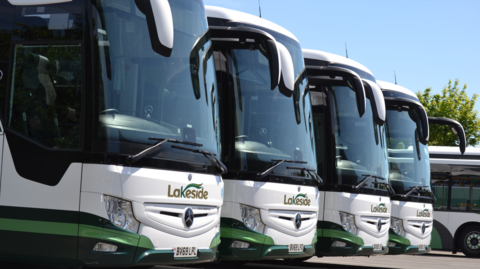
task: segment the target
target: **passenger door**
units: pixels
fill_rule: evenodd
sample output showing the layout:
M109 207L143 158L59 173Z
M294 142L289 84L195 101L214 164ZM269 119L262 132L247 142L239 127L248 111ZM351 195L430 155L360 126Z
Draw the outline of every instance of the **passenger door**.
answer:
M82 94L81 74L75 74L70 70L82 70L81 49L83 32L81 0L52 5L38 6L11 6L8 1L0 1L0 68L3 72L3 77L0 81L0 112L1 116L0 147L1 178L0 213L0 259L6 261L50 264L55 261L59 265L76 265L77 253L78 219L81 172L81 157L79 131L81 111L73 105L82 106L74 94ZM25 245L35 251L25 251Z

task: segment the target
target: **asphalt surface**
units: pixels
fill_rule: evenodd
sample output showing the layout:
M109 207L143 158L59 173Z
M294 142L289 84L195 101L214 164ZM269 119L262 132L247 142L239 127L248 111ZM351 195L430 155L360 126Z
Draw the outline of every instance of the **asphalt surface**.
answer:
M304 262L293 264L280 260L260 262L248 263L243 265L233 263L224 265L220 264L215 266L207 266L203 265L179 267L171 266L157 266L152 268L156 269L163 268L239 268L239 267L251 269L259 268L270 269L288 269L301 268L306 269L311 268L334 269L363 269L378 268L401 269L405 268L428 269L447 269L463 268L461 269L471 268L480 269L480 258L469 258L461 253L453 255L451 252L441 251L432 251L432 253L420 255L392 255L365 257L326 257L320 258L314 257Z
M183 266L159 266L151 267L151 269L184 269L193 268L197 269L208 268L227 268L231 269L236 268L257 269L293 269L297 268L306 269L311 268L334 269L364 269L377 268L400 269L408 268L423 269L453 269L460 268L464 269L471 268L480 269L480 258L468 258L461 253L453 255L451 252L441 251L432 251L431 253L420 255L408 255L360 257L326 257L320 258L314 257L302 263L289 263L282 260L255 262L243 264L235 262L224 264L206 264ZM0 264L1 269L21 268L30 269L45 269L45 267L16 264L12 266L4 264Z

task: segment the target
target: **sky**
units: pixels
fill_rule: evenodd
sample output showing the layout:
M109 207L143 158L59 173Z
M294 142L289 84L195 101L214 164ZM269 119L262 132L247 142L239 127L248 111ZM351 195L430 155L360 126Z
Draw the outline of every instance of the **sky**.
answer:
M345 56L345 42L347 45L349 58L358 62L367 67L378 80L394 83L396 74L398 84L416 93L430 87L433 93L440 93L450 80L459 79L460 85L467 84L467 93L470 99L474 93L480 94L480 0L405 0L401 1L357 0L260 0L262 17L284 27L295 35L303 48L318 50ZM259 14L259 0L204 0L205 5L224 7L255 15ZM480 97L474 108L480 113Z

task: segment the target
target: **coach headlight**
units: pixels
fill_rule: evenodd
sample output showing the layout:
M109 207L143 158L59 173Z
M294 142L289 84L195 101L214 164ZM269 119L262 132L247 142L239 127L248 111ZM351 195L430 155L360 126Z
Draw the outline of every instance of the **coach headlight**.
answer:
M260 213L260 209L240 204L241 218L246 227L261 233L265 233L264 232L265 225L263 223L261 219Z
M347 213L343 212L339 212L340 214L341 225L344 229L346 231L351 233L356 234L357 230L357 228L355 224L355 219L354 215Z
M111 222L116 226L123 229L136 233L138 233L139 225L140 224L134 217L131 202L118 198L110 196L104 195L104 201L108 217Z
M397 234L403 236L405 231L404 230L403 224L403 220L398 218L392 217L391 218L391 229Z

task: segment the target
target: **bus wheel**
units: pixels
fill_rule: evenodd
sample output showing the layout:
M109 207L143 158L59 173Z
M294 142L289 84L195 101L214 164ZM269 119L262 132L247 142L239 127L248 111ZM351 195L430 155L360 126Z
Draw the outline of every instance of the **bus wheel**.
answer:
M459 245L462 251L466 256L471 257L480 257L480 226L467 226L460 234L459 241Z

